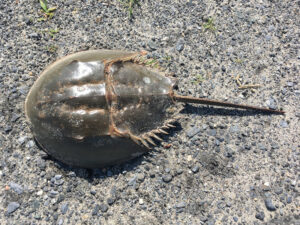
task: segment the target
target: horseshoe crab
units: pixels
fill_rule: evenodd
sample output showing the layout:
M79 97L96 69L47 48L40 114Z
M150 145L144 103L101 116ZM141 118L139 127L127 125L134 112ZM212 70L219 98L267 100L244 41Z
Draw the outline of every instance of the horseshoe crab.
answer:
M161 141L160 133L167 134L167 129L171 128L178 115L179 107L174 102L187 102L256 110L274 113L284 113L269 109L210 100L176 95L173 90L174 82L163 74L157 69L151 67L142 59L144 52L135 53L112 50L90 50L69 55L55 62L44 71L33 85L26 99L25 106L26 117L30 123L34 135L37 141L46 152L55 158L69 165L88 168L98 168L122 162L143 154L156 144L154 140Z

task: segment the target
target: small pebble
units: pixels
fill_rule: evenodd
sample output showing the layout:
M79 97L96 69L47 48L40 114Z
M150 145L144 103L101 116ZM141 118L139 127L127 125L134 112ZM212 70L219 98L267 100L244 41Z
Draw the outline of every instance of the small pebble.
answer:
M226 72L226 67L223 65L222 64L221 70L224 72Z
M22 194L23 192L23 187L20 185L16 183L12 182L11 182L9 186L10 186L11 189L15 192L19 194Z
M162 180L167 183L170 183L168 182L172 181L172 175L168 174L167 174L163 176L162 175Z
M92 212L93 217L94 216L98 214L100 207L98 204L96 204Z
M62 214L66 214L66 213L68 209L68 203L64 203L61 207L61 212Z
M184 42L181 38L176 44L176 49L179 53L180 52L184 49Z
M137 177L136 175L130 179L128 183L129 186L132 186L136 183Z
M266 105L271 109L275 110L277 107L277 105L274 99L272 98L271 98L266 101Z
M292 203L292 196L288 196L286 201L287 203L288 204Z
M283 120L282 119L279 123L279 125L283 128L287 128L288 126L287 122Z
M198 127L193 127L189 129L188 129L187 133L186 133L189 138L191 138L200 132L202 130Z
M192 170L193 173L197 173L198 172L200 167L198 166L200 165L197 165L193 167Z
M230 127L230 132L235 133L239 132L239 130L240 130L238 125L234 125Z
M7 209L6 213L9 214L10 214L16 211L20 206L21 205L17 202L10 202L7 207Z
M61 179L62 177L62 175L55 175L54 179L55 178L57 180Z
M276 209L271 199L270 198L266 198L265 200L265 204L266 208L270 211L275 211Z
M186 203L185 202L181 202L177 204L174 206L177 208L185 208L186 207Z
M208 133L210 136L216 136L216 132L217 133L215 129L210 129Z
M265 215L263 211L259 212L257 212L255 216L256 218L262 221L264 220Z
M109 197L107 200L108 205L112 205L115 201L115 198Z
M52 197L52 198L56 196L58 193L58 191L51 190L50 193L50 197Z
M143 174L138 174L137 177L138 182L142 183L144 181L145 177L145 175Z
M60 218L58 222L58 225L62 225L64 221L63 218Z
M100 205L100 209L102 213L103 211L103 213L108 211L108 206L107 205L103 203L103 204Z
M156 43L152 41L149 41L148 43L148 47L152 50L156 50L158 47Z

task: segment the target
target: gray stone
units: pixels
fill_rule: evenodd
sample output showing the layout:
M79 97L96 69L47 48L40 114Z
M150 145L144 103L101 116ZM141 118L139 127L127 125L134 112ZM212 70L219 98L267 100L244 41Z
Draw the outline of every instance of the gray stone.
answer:
M239 130L240 130L238 125L234 125L230 127L230 132L235 133L239 132Z
M281 188L277 188L273 191L278 195L279 195L283 193L283 189Z
M57 180L61 179L62 177L62 175L58 174L57 175L56 174L54 178Z
M179 40L176 44L176 49L179 53L180 52L184 49L184 41L183 40Z
M33 140L31 140L27 142L26 145L27 148L33 148L31 147L35 146L35 144Z
M199 172L199 167L200 169L199 165L195 165L192 169L192 172L195 173Z
M11 122L16 122L20 117L20 115L13 113L11 118Z
M50 198L51 196L52 198L56 196L59 192L57 191L51 190L49 194L50 194Z
M168 174L162 176L162 180L167 183L171 182L172 180L172 175Z
M158 47L156 43L152 41L149 41L148 43L148 47L152 50L156 50Z
M7 209L6 213L9 214L10 214L16 211L20 206L21 205L17 202L10 202L7 207Z
M63 203L65 204L62 204L61 208L61 212L62 214L66 214L66 213L68 209L68 203Z
M98 204L96 204L92 212L93 217L94 216L98 214L100 207Z
M100 205L100 209L102 213L103 211L103 213L108 211L108 206L107 205L103 203L103 204Z
M64 182L64 180L62 179L56 180L55 178L54 184L58 186L62 185Z
M292 196L288 196L286 200L287 205L288 204L292 203Z
M27 136L22 136L17 140L20 145L22 145L24 142L25 144L25 142L27 138Z
M270 41L271 40L271 36L270 35L266 35L266 37L265 37L267 41Z
M283 128L287 128L288 127L288 123L286 121L282 120L279 122L279 125Z
M274 110L277 109L277 104L273 98L271 98L267 100L266 103L266 104L269 108Z
M181 202L177 204L174 206L177 208L185 208L186 207L186 203L185 202Z
M167 173L170 173L171 169L168 167L163 170Z
M60 225L62 225L64 221L63 218L60 218L57 224Z
M40 36L36 33L30 33L28 36L31 38L36 38L36 39Z
M112 197L109 197L107 200L107 204L110 205L112 205L115 201L116 199Z
M138 182L142 183L144 181L145 177L145 175L143 174L138 174L137 177Z
M216 136L217 131L214 129L210 129L208 133L210 136Z
M22 194L23 192L23 187L20 185L13 182L11 182L9 186L10 186L11 189L15 192L19 194Z
M276 209L276 208L273 203L271 199L272 198L266 198L265 200L265 204L266 208L270 211L275 211Z
M4 129L5 132L8 133L12 130L12 127L10 125L6 125Z
M129 186L132 186L136 184L137 179L137 175L136 175L130 179L128 183Z
M264 220L265 215L263 211L259 211L261 212L257 212L255 215L256 218L262 221Z
M186 134L187 134L188 137L191 138L197 134L201 131L201 128L197 127L193 127L189 129Z
M265 145L261 143L258 143L258 148L263 151L266 151L267 149Z

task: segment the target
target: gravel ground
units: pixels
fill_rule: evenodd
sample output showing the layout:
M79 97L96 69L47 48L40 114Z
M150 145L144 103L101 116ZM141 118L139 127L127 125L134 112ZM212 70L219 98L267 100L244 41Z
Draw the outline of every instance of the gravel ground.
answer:
M139 6L134 7L132 20L128 16L128 11L119 1L73 0L49 0L49 5L58 7L52 19L40 21L43 16L38 0L0 0L0 29L1 33L0 48L0 188L0 224L229 224L300 224L299 141L300 94L299 73L299 4L299 0L253 0L247 1L215 0L173 0L155 1L141 0ZM270 107L285 110L287 115L270 115L204 106L187 105L177 126L158 148L149 154L122 165L94 170L70 168L48 157L35 143L24 116L24 101L29 89L45 67L60 57L80 50L101 49L124 49L132 51L146 50L178 79L178 93L195 96ZM239 74L241 84L260 84L261 88L240 90L235 79Z

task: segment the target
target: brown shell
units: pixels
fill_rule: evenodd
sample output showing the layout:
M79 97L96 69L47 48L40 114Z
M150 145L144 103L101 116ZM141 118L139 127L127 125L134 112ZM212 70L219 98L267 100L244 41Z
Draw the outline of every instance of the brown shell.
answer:
M147 152L150 146L154 143L152 138L161 140L156 134L166 132L162 129L169 128L174 120L174 114L178 111L173 103L172 97L173 81L155 69L146 67L141 59L143 53L134 53L110 50L92 50L73 54L56 61L45 70L34 84L26 99L25 107L26 115L31 124L35 138L43 148L47 152L55 158L70 165L88 168L102 167L125 161Z

